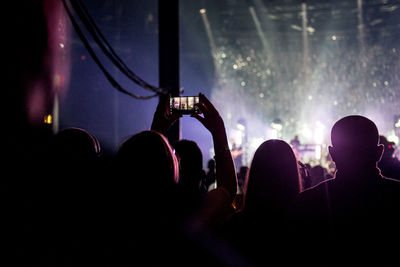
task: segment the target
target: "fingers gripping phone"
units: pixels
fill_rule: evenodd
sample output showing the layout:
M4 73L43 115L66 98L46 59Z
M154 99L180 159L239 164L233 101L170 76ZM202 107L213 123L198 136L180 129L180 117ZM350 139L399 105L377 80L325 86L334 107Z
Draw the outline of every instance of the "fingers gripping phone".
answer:
M170 110L172 114L176 113L183 114L196 114L200 112L200 111L197 105L195 105L199 103L199 97L197 96L183 96L179 97L171 97L170 100Z

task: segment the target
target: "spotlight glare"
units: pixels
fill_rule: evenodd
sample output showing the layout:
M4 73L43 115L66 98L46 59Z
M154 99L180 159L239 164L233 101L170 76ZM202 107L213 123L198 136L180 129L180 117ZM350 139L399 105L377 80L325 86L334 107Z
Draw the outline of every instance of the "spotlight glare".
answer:
M395 124L395 126L396 128L400 128L400 117Z
M399 137L395 136L397 135L392 134L388 136L387 139L389 142L392 142L396 144L396 145L399 144Z
M52 124L53 123L53 119L51 114L49 114L45 116L44 119L44 124Z
M243 124L237 123L237 125L236 125L238 130L243 131L245 131L245 126Z
M276 129L272 129L270 134L270 138L273 139L278 139L279 133L278 135L278 130Z
M200 14L205 14L206 13L206 9L204 8L203 8L199 10Z
M316 144L322 144L323 140L323 133L322 129L318 128L316 130L315 128L314 135L314 140Z
M321 145L317 145L315 148L315 158L318 160L320 160L322 155L322 149Z
M249 143L250 143L250 148L251 146L252 150L255 150L266 140L262 137L255 137L251 139Z
M311 129L306 125L305 125L302 130L301 132L303 136L307 139L311 139L313 134L312 133Z
M274 129L278 131L281 131L283 127L282 124L274 122L272 124L271 122L271 127Z

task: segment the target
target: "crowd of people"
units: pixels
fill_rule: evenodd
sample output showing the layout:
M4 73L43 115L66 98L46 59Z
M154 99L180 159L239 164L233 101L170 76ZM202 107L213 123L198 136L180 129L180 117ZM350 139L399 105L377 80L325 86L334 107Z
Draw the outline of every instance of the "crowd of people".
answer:
M207 173L203 168L203 156L195 140L179 140L171 145L165 135L170 127L182 114L172 114L168 106L168 98L161 98L150 129L133 135L122 143L114 157L104 157L97 138L83 129L67 128L53 135L41 130L41 145L20 148L19 157L8 162L16 169L2 182L3 214L8 231L4 233L10 255L14 255L16 264L41 265L89 265L132 266L142 262L147 265L202 265L206 264L247 266L303 264L314 265L360 265L373 262L383 265L395 264L400 222L398 212L400 203L399 162L394 159L384 137L380 136L374 123L367 118L355 115L342 118L332 128L330 154L337 167L334 177L325 177L323 168L308 168L297 159L291 146L283 140L266 140L257 149L249 167L243 166L238 174L229 148L223 120L213 105L203 94L199 94L201 114L191 115L208 129L213 139L215 158L209 161ZM304 183L311 177L319 182Z
M45 63L47 31L38 32L37 28L46 29L44 17L27 19L23 16L38 14L32 1L25 1L24 9L16 13L19 28L14 35L19 46L10 46L9 51L13 58L6 61L10 71L4 86L10 105L5 117L3 175L0 181L1 242L2 246L1 263L5 266L132 266L140 265L174 266L275 266L296 265L319 266L358 266L363 265L398 266L398 243L400 239L400 202L399 163L391 155L391 147L379 133L375 123L363 116L353 115L342 118L335 123L331 131L330 155L336 166L334 177L325 177L317 182L305 183L309 177L321 176L321 169L310 170L297 159L290 145L283 140L267 140L258 147L249 166L241 168L238 175L230 150L224 123L219 112L204 94L200 94L198 107L201 113L192 115L210 132L215 152L214 159L209 162L207 173L202 169L203 157L195 141L183 139L171 144L167 138L169 128L182 115L178 113L171 114L167 97L161 97L150 129L134 134L122 142L116 154L112 156L102 154L100 143L94 135L81 128L66 128L53 135L50 125L38 123L49 99L50 82ZM30 35L28 39L39 40L25 47L26 30Z

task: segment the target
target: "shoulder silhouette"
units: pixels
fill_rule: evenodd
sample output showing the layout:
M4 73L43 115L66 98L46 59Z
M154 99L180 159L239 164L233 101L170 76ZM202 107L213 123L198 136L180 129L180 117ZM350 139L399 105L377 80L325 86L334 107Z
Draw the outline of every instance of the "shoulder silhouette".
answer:
M386 177L392 178L397 180L400 181L400 161L393 155L395 150L395 143L391 142L388 141L386 137L381 135L380 138L379 143L383 145L384 147L384 151L381 159L378 165L383 175Z
M322 241L321 236L324 236L323 243L333 249L332 253L337 253L341 259L348 258L353 264L362 253L370 252L375 260L385 253L379 243L390 243L394 236L398 236L398 218L397 213L399 206L399 183L382 176L377 166L383 152L383 145L379 145L379 137L378 130L374 122L362 116L355 115L345 117L336 122L332 128L331 133L332 146L328 149L337 169L335 177L317 185L301 193L301 201L306 215L310 221L309 226L316 231L313 236L317 241ZM366 258L358 258L364 262Z

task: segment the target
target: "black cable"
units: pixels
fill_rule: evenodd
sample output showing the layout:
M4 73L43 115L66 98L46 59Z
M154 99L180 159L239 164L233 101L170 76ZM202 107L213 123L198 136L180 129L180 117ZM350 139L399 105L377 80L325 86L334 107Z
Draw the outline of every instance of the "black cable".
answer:
M94 51L87 39L79 27L79 26L72 14L72 13L67 4L65 0L62 0L64 6L75 30L83 43L85 47L88 51L92 58L106 77L113 87L115 87L117 90L134 98L144 100L153 98L157 96L159 95L157 94L156 94L148 96L141 96L130 92L123 88L112 76L106 69L101 62Z
M93 19L90 15L86 7L81 0L70 0L70 1L74 8L78 13L78 15L89 31L92 35L96 42L103 51L118 68L122 72L129 78L143 87L143 88L153 92L157 92L162 94L166 94L165 90L151 85L146 82L133 72L129 68L117 54L97 26Z

